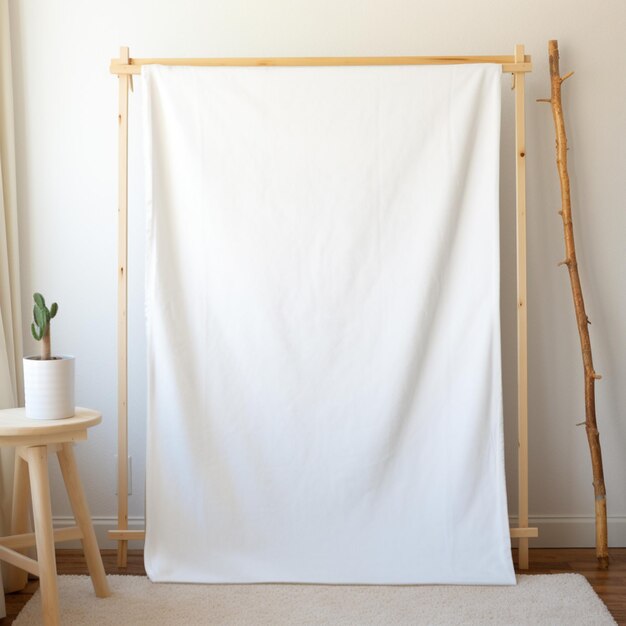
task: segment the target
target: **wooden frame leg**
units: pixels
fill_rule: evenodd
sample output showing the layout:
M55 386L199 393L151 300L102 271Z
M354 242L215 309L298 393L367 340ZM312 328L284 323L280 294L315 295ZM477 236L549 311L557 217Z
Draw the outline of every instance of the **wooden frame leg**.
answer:
M11 535L28 533L30 489L28 470L28 465L24 459L23 460L16 449L13 487L11 529ZM8 591L12 592L24 589L27 583L27 572L14 566L8 566L5 584Z
M110 596L111 594L94 530L93 525L80 479L75 459L72 443L63 443L57 453L58 458L66 488L77 524L82 532L82 544L88 568L96 596L101 598Z
M37 553L37 560L39 564L43 619L44 626L56 626L60 623L58 598L57 577L50 494L47 460L48 460L47 445L26 448L25 454L28 464L33 510L33 521L35 530Z

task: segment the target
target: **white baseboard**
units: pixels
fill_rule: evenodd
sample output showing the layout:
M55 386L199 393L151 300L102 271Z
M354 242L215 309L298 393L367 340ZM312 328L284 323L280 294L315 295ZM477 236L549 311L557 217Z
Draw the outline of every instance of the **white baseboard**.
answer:
M571 515L552 516L548 515L536 515L530 517L530 526L539 528L539 538L529 540L531 547L559 548L574 547L595 547L595 516ZM608 531L609 547L626 547L626 515L608 516ZM511 527L517 525L517 516L510 516Z
M117 542L108 538L108 531L113 530L117 528L117 518L112 516L94 517L92 519L98 542L100 549L115 549L117 546ZM55 528L62 528L76 525L73 516L53 516L53 524ZM128 526L130 530L141 530L145 528L144 516L130 517L129 515ZM68 541L57 545L61 548L81 548L80 541L77 540L73 541ZM129 541L129 549L139 549L143 548L143 541Z
M567 547L594 547L595 538L595 520L594 516L570 515L555 516L543 515L537 515L530 518L530 526L535 526L539 528L539 538L530 540L530 547L562 548ZM116 542L109 539L107 535L108 530L116 529L117 523L116 518L111 516L93 517L94 526L98 540L101 549L113 549L117 546ZM608 534L610 547L626 547L626 516L608 516ZM53 519L55 527L61 528L74 525L74 518L67 516L57 516ZM145 525L143 517L129 517L129 529L143 529ZM76 548L81 547L78 541L62 543L59 547ZM130 549L139 549L143 547L143 542L132 541L128 543ZM511 526L517 525L517 519L514 515L510 517Z

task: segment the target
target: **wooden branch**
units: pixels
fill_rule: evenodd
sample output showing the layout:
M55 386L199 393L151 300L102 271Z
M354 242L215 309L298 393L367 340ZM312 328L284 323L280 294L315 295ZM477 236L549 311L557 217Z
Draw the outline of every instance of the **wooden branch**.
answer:
M561 214L563 223L565 244L566 260L558 265L565 264L568 268L581 346L584 371L585 409L585 423L591 458L595 499L596 543L596 554L600 568L607 569L609 560L608 553L606 495L601 448L597 426L595 400L595 381L601 377L594 370L588 324L590 323L585 311L585 307L577 263L572 219L570 187L567 163L567 141L561 97L561 87L564 81L573 75L573 71L560 77L558 42L552 39L548 44L551 85L551 103L556 134L556 154L560 185L562 204Z

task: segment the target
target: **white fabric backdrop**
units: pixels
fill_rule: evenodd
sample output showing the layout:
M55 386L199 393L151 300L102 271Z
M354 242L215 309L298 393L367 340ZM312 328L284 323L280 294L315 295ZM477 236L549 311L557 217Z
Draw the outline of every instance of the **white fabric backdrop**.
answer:
M503 463L499 318L498 184L501 67L482 66L293 68L144 68L148 214L147 303L148 329L148 423L146 568L152 580L203 582L442 583L513 584Z

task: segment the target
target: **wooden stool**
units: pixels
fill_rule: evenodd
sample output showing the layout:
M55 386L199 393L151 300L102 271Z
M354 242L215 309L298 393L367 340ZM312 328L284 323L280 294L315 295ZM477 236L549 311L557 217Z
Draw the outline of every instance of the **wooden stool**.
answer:
M95 411L77 407L75 417L59 420L33 420L25 417L24 408L0 410L0 446L12 446L16 448L11 536L0 537L0 559L14 566L10 568L9 583L12 588L20 589L25 586L28 572L39 577L43 612L43 624L48 625L60 624L55 551L55 542L81 539L86 560L96 596L107 597L110 592L96 538L74 456L73 443L87 439L87 429L101 422L101 414ZM77 526L53 530L48 470L48 449L56 452ZM34 533L28 533L28 507L29 491L32 495ZM19 552L36 544L37 561Z

